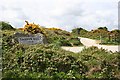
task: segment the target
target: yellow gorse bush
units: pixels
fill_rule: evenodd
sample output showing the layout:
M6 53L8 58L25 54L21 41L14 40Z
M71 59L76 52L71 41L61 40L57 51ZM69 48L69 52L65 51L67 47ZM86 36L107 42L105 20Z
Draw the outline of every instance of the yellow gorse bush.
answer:
M47 28L50 30L60 30L62 29L56 28L52 27L54 28Z
M34 34L38 33L42 33L42 34L46 35L44 28L40 26L37 24L31 23L33 24L30 23L29 25L28 21L24 21L26 22L26 25L24 27L24 31Z

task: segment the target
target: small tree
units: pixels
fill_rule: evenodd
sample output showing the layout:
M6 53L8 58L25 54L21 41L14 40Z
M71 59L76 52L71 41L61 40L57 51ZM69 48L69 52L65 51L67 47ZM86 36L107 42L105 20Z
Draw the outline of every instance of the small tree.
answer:
M97 29L102 30L108 31L108 28L106 27L100 27Z
M72 32L73 34L82 35L88 32L88 31L82 28L76 28L72 30Z
M120 42L120 30L112 30L114 31L110 31L109 35L111 35L112 41L116 42Z

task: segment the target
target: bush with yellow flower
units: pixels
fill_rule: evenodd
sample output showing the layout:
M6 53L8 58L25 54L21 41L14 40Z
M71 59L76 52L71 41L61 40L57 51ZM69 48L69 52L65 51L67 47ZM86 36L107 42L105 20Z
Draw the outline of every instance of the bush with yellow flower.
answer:
M62 30L58 28L53 28L55 27L51 28L48 28L48 30L54 30L52 31L57 30Z
M37 24L32 23L28 23L28 21L24 21L26 22L26 25L24 27L24 31L34 34L39 33L41 33L45 35L46 34L44 28Z

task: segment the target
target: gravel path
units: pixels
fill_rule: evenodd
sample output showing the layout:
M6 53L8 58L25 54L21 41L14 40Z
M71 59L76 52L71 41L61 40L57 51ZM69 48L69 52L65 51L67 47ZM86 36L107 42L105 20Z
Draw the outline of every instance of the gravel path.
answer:
M87 47L94 46L98 47L99 49L102 48L109 51L115 52L117 52L115 51L120 52L120 45L99 45L97 40L90 39L86 38L79 37L80 40L83 45Z
M64 46L60 48L62 48L62 49L76 53L77 53L83 50L84 46L76 47L68 47Z
M85 47L89 47L94 46L98 47L99 49L102 48L109 51L116 52L120 52L120 45L99 45L99 41L98 40L94 40L92 39L79 37L79 38L81 42L84 46L82 46L78 47L67 47L65 46L61 47L62 49L76 53L77 53L83 50L84 47L85 45Z

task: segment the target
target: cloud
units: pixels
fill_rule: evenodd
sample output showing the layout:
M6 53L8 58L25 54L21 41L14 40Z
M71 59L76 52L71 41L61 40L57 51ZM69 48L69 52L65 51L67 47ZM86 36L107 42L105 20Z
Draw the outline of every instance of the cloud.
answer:
M22 10L22 8L13 6L8 7L10 6L4 6L4 4L0 10L2 13L2 15L0 16L2 19L2 21L6 21L11 23L13 26L17 28L18 27L22 27L23 25L23 21L27 19L29 19L29 17L25 15L25 14Z
M30 22L34 22L43 26L50 27L57 27L68 30L69 31L74 28L76 27L74 26L82 27L89 30L93 29L100 26L108 26L110 30L116 27L117 27L117 5L118 0L80 0L42 0L12 0L10 1L6 0L2 0L0 4L0 12L2 12L2 15L0 15L1 19L2 20L10 22L10 23L16 27L21 27L24 25L24 21L27 20Z

